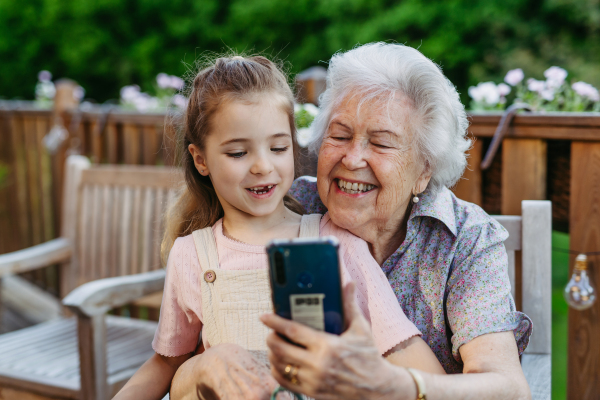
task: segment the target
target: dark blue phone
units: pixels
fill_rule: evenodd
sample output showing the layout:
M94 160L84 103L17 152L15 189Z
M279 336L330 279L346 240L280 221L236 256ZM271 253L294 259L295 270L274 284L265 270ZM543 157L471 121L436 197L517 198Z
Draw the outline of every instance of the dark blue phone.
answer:
M342 334L345 325L343 309L341 277L339 258L339 241L334 237L286 239L271 241L266 248L270 266L269 270L274 312L281 317L294 320L319 330L334 334Z

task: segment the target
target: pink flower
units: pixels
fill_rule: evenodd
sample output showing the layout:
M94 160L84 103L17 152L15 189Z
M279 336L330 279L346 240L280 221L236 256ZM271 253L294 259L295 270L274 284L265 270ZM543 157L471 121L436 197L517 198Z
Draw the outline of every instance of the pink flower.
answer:
M507 85L503 83L501 83L497 85L498 93L499 91L500 96L504 97L508 95L511 91L511 88Z
M172 102L175 106L176 106L181 109L185 109L187 107L188 99L185 97L179 94L177 94L173 97Z
M593 101L600 101L600 95L598 89L591 85L584 82L581 81L573 83L572 88L575 92L581 96L589 99Z
M41 82L47 82L51 81L52 77L52 75L49 71L45 70L43 70L38 73L38 80Z
M530 77L527 81L528 89L531 91L540 93L545 87L545 81L541 81L531 78Z
M500 94L496 85L492 82L482 82L476 86L469 87L468 92L469 96L477 102L484 102L490 105L497 105L500 99Z
M175 76L171 76L170 79L170 87L176 90L182 90L184 86L184 83L183 79L180 78Z
M523 70L520 68L519 68L508 71L504 79L505 82L512 86L515 86L523 80L524 76Z
M547 86L551 88L557 88L561 86L565 81L568 74L566 70L562 68L556 66L552 66L544 72L544 75L547 79Z
M157 83L159 87L159 88L163 89L170 88L171 86L171 77L168 75L164 73L159 73L156 78Z

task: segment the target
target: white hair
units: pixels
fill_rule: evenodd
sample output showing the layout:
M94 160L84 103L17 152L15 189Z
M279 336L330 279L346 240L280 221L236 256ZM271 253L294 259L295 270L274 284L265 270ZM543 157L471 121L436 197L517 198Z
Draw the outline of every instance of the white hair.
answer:
M432 175L428 188L435 192L444 187L452 187L461 177L467 164L465 152L470 148L471 142L467 137L468 122L465 110L454 85L444 76L439 67L417 50L400 44L391 44L379 42L363 45L347 52L336 53L330 61L327 73L327 89L320 97L320 112L312 124L313 140L309 146L310 150L318 152L335 108L349 95L361 95L358 108L366 101L378 101L388 99L388 106L397 93L402 93L412 106L410 117L416 145L415 152L429 169Z

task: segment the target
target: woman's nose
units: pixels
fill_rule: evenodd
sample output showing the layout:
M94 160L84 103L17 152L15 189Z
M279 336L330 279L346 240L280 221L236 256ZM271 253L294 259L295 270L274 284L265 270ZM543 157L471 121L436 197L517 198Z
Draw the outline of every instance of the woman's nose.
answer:
M363 145L359 142L353 140L346 149L346 151L342 159L342 164L349 170L353 170L366 167L367 163L365 159L365 149Z
M250 170L251 173L257 175L266 175L273 171L274 167L272 162L270 161L268 157L257 157L254 162Z

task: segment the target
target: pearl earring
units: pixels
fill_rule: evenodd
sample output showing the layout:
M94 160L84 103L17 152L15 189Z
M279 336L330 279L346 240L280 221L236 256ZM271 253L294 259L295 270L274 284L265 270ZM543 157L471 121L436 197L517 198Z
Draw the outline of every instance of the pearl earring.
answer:
M204 171L205 170L200 170L200 174L201 172L203 175Z
M418 197L415 195L412 200L415 204L419 202L419 197Z

